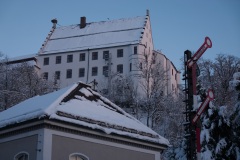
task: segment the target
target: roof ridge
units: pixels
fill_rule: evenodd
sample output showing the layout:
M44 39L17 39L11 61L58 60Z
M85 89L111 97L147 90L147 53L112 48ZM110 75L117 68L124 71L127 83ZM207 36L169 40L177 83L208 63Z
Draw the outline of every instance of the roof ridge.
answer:
M99 23L104 22L108 22L122 20L131 19L138 18L142 18L147 16L135 16L137 17L123 18L116 19L101 21L92 22L88 22L85 24ZM71 25L68 25L64 26L66 25L57 27L55 28L58 29L71 26L78 26L81 24L69 24Z
M63 102L64 98L65 98L72 92L73 92L74 89L78 87L79 83L74 83L71 87L60 96L47 107L44 111L45 114L49 114L49 115L53 113L54 113L54 108L62 102Z
M80 35L72 36L65 37L59 38L48 39L51 40L55 40L64 39L78 37L82 37L87 36L100 34L104 33L115 32L127 31L139 29L142 29L142 27L138 27L129 29L116 30L108 31L93 33Z

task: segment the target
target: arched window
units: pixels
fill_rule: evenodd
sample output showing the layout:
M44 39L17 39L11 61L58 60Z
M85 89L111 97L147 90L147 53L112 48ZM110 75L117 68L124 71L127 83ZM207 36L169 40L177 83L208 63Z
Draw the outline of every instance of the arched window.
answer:
M14 156L14 160L29 160L29 154L26 152L20 152Z
M69 160L88 160L90 159L86 156L80 153L73 153L69 155Z

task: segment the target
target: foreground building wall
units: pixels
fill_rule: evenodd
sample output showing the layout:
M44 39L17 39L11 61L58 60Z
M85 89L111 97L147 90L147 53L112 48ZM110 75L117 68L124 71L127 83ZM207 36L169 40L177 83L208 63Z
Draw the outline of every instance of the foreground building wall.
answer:
M0 151L1 159L15 159L18 155L25 154L31 160L51 160L55 159L60 160L71 160L71 156L80 157L86 160L113 160L111 159L120 160L124 159L139 160L160 160L160 152L163 152L158 146L153 144L149 144L132 139L127 139L123 137L118 137L84 129L85 128L76 127L69 125L68 126L60 124L56 125L56 123L52 123L51 127L42 128L35 130L33 129L35 124L29 128L25 128L26 126L19 127L4 131L5 136L0 138ZM20 128L23 132L19 134L17 133ZM6 134L9 130L11 134ZM68 131L74 132L74 134Z

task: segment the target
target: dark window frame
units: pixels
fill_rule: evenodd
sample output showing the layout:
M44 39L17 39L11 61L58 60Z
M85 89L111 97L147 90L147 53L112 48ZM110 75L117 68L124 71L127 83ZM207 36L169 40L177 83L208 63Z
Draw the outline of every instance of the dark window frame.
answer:
M44 72L43 75L43 79L48 80L48 72Z
M92 60L98 60L98 52L92 52Z
M80 53L79 60L80 61L85 61L86 55L85 57L85 53Z
M103 66L103 75L107 77L108 77L108 69L109 71L108 66Z
M117 72L119 73L123 73L123 64L118 64L117 67Z
M92 67L92 76L97 76L98 74L98 67Z
M74 159L72 158L76 159L89 160L89 158L87 156L80 153L73 153L69 155L69 159Z
M44 65L49 65L49 57L45 57L43 61L44 61L43 64Z
M72 69L67 69L66 72L66 78L68 79L72 78Z
M123 57L123 49L118 49L117 52L117 56L118 58Z
M61 56L56 56L56 64L61 64Z
M21 160L19 159L29 160L29 153L25 152L22 152L18 153L18 154L14 156L14 160Z
M73 62L73 55L71 54L69 55L67 55L67 63L69 63Z
M109 58L109 51L107 50L105 51L103 51L103 59L108 60Z
M84 77L85 75L85 68L79 68L79 77Z
M137 46L134 46L134 54L137 54Z
M60 80L61 72L62 71L55 71L55 78L56 80Z

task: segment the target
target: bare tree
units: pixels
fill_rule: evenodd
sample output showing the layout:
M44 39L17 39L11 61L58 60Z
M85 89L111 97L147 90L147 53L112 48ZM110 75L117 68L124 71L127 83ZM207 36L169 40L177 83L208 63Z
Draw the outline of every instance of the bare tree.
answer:
M8 58L2 56L0 67L0 106L1 110L4 110L24 100L37 95L41 95L50 92L54 90L53 83L45 80L41 77L39 77L33 65L30 65L30 64L26 62L15 64L9 64L8 62Z
M238 67L240 64L240 58L229 55L225 55L219 54L215 59L215 61L207 60L203 59L202 58L198 64L200 69L201 74L199 78L201 83L204 88L212 88L214 91L215 98L215 102L214 102L216 106L220 106L224 105L231 106L236 103L236 99L234 94L237 94L232 90L230 90L229 82L232 78L234 73L237 71Z
M167 75L167 68L164 68L160 61L156 61L157 57L156 56L158 55L154 54L145 54L144 52L143 59L136 63L136 68L138 68L139 72L137 76L139 81L139 87L143 94L140 98L141 105L141 109L144 113L146 116L146 122L147 126L152 127L154 126L154 120L159 109L161 110L161 108L164 104L164 100L166 95L164 94L164 90L165 90L168 78Z

